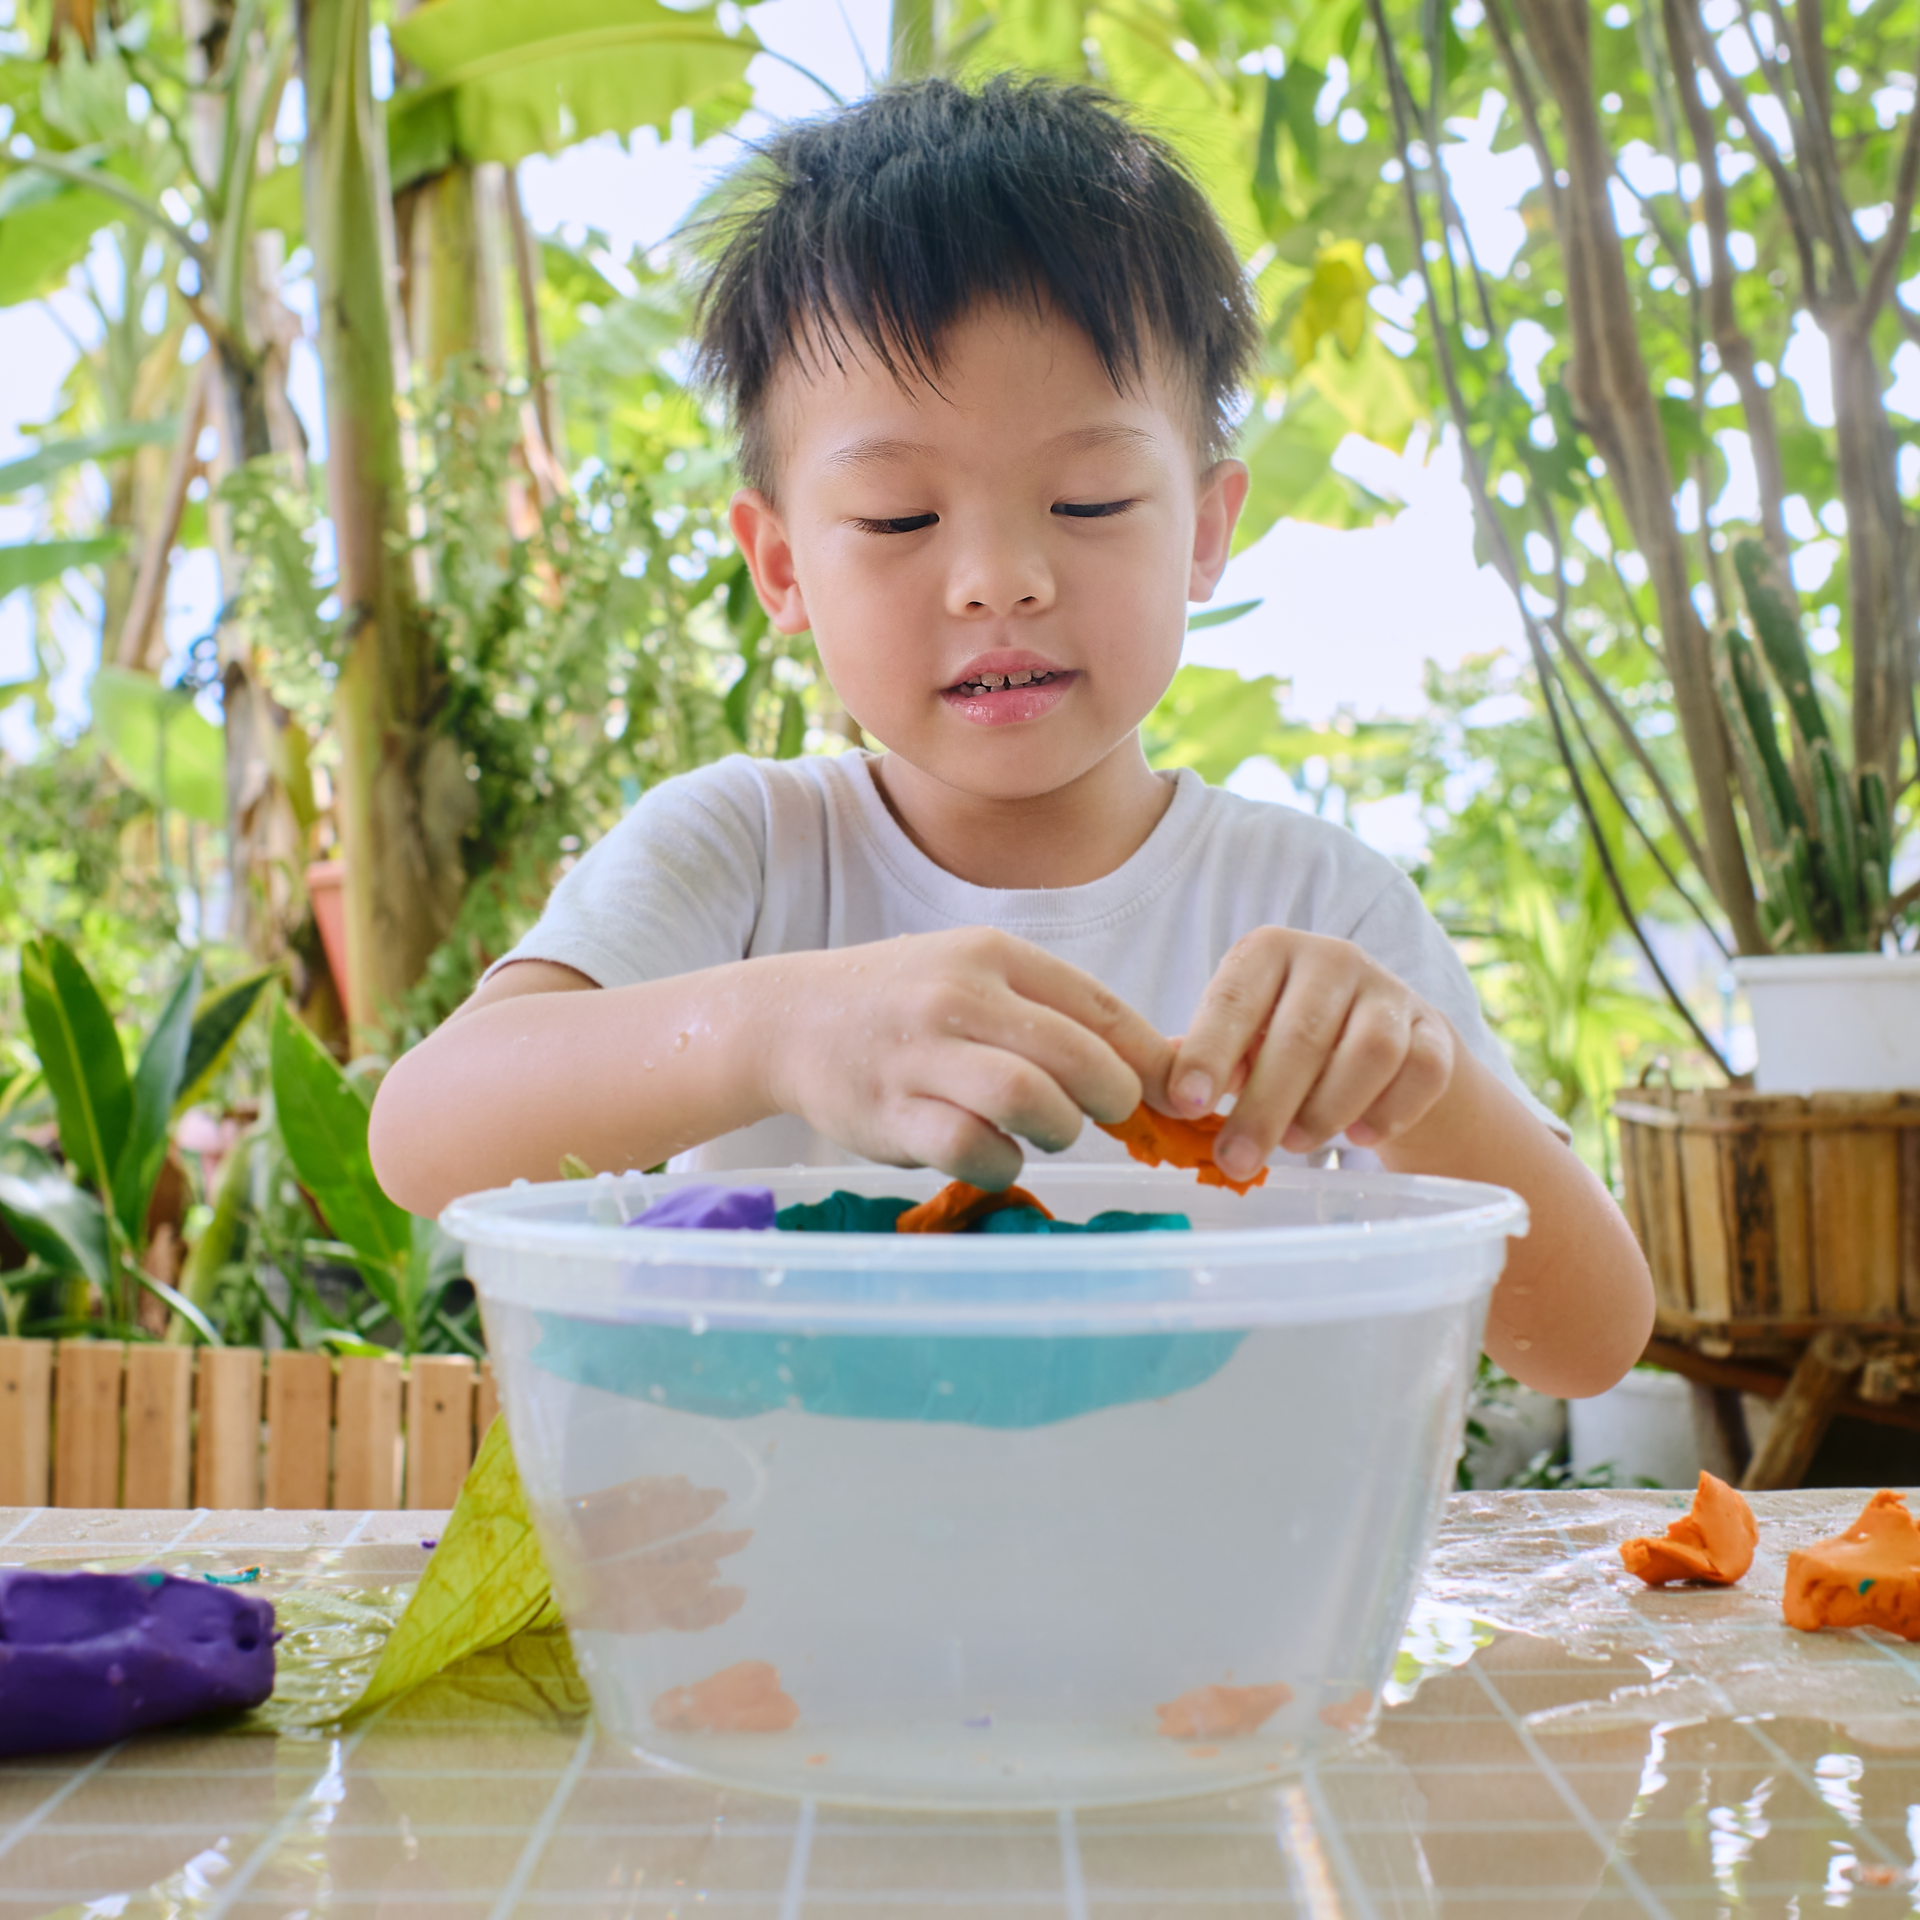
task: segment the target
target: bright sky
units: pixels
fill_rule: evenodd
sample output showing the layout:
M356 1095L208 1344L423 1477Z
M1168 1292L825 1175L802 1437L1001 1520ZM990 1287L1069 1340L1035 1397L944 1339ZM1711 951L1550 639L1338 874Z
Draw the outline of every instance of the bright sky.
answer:
M1384 527L1346 532L1284 522L1232 562L1216 598L1221 605L1259 598L1260 610L1234 624L1194 635L1189 659L1288 679L1294 716L1320 722L1345 706L1363 717L1417 712L1425 663L1518 646L1518 616L1496 576L1472 563L1470 511L1450 445L1431 451L1418 435L1404 459L1354 440L1341 450L1340 465L1405 508ZM738 151L732 138L713 141L697 155L682 138L662 143L649 133L636 137L631 154L610 137L522 168L530 219L537 228L601 229L616 260L665 240L706 182ZM773 0L753 10L753 25L765 44L851 96L884 64L887 0ZM1502 273L1525 236L1515 205L1535 177L1529 153L1490 151L1498 105L1493 97L1449 155L1449 171L1484 260ZM20 427L44 418L74 350L46 307L0 311L0 364L9 370L0 418L0 461L21 449ZM167 631L176 654L213 622L216 582L209 554L195 554L174 570ZM766 115L814 113L828 103L817 87L790 66L763 56L750 72ZM1782 370L1804 384L1810 418L1831 420L1823 343L1807 321ZM1354 824L1385 851L1416 852L1420 834L1411 807L1389 803ZM0 606L0 684L25 672L30 659L24 595ZM59 687L60 707L76 720L83 714L91 645L76 632ZM294 396L317 443L317 375L310 356L296 370ZM21 538L33 530L31 501L0 508L0 540ZM0 743L18 752L30 744L23 706L0 712ZM1898 385L1920 394L1920 350L1905 347L1914 364L1894 367ZM87 324L84 306L71 294L53 302L76 330ZM1285 798L1270 769L1253 787ZM760 118L740 130L747 138L766 124Z

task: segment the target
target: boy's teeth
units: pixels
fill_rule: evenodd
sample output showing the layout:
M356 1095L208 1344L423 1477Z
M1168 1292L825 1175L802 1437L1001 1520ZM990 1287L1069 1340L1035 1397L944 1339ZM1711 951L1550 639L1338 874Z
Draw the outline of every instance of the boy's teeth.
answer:
M1052 671L1019 671L1006 674L983 674L970 681L959 683L958 690L973 693L1049 683L1055 675Z

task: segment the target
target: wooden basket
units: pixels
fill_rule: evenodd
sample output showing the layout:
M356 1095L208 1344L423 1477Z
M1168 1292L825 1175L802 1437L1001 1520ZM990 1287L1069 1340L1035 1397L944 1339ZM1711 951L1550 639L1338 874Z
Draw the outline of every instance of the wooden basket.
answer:
M1659 1334L1709 1353L1783 1350L1824 1329L1920 1333L1920 1092L1763 1095L1737 1089L1693 1092L1648 1085L1616 1097L1626 1212L1650 1263L1656 1292Z

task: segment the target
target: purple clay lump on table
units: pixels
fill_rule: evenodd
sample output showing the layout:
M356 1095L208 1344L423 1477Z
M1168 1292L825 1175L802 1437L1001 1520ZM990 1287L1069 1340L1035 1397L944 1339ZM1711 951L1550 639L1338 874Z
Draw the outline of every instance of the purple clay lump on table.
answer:
M274 1613L270 1602L246 1592L153 1571L119 1574L11 1568L0 1572L0 1757L103 1746L142 1729L164 1726L211 1711L252 1707L269 1698L274 1686Z
M730 1188L714 1185L696 1185L677 1189L626 1223L629 1227L770 1230L774 1228L776 1210L772 1191L764 1188Z

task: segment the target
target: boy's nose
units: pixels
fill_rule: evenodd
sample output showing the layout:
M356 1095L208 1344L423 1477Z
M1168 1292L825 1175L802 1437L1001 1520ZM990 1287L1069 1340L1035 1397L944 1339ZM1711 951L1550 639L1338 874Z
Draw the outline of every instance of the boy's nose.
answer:
M1008 531L984 529L961 548L949 577L947 609L954 617L1005 617L1045 612L1054 602L1054 580L1045 556L1034 543Z

